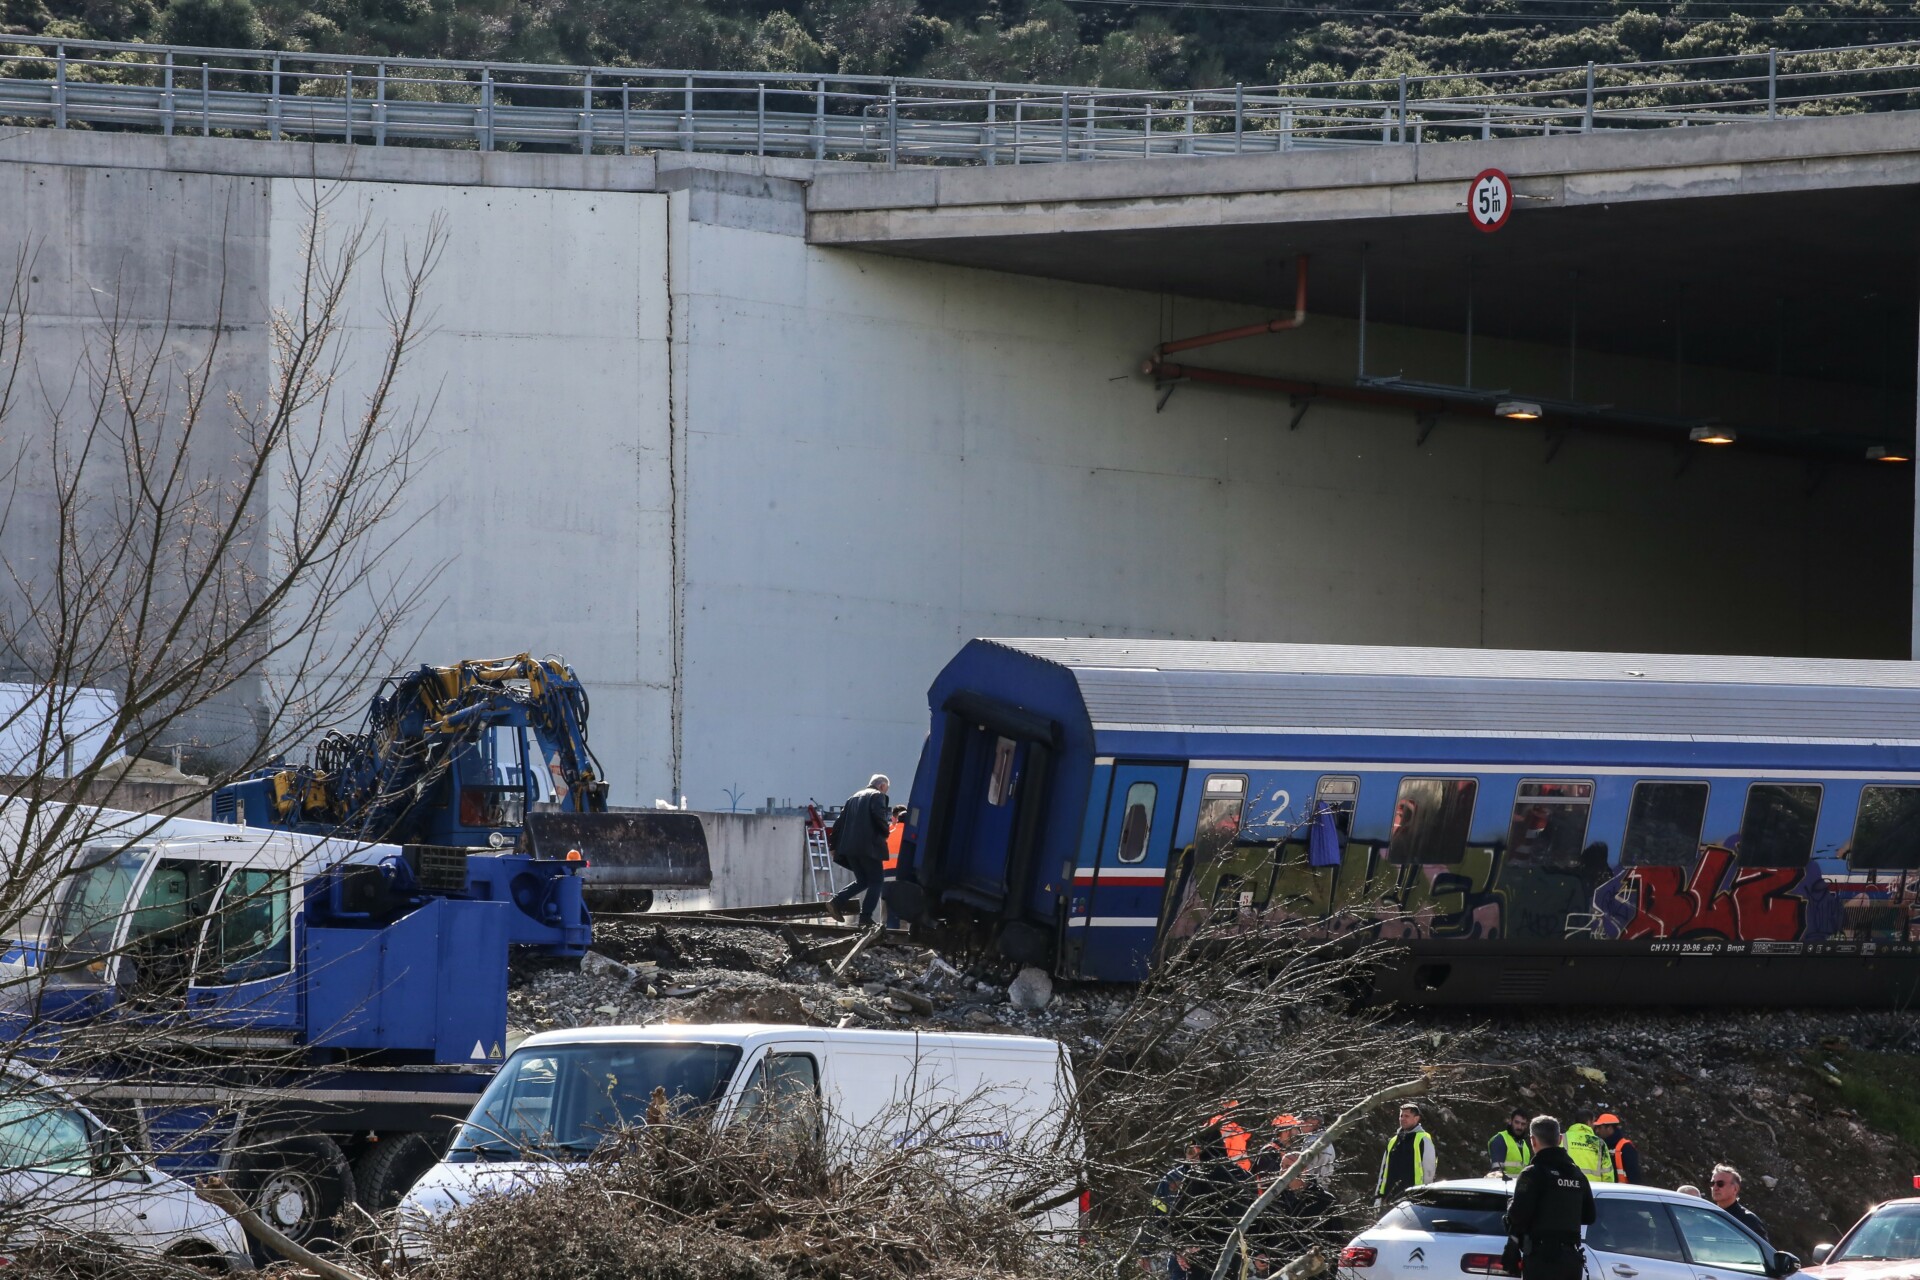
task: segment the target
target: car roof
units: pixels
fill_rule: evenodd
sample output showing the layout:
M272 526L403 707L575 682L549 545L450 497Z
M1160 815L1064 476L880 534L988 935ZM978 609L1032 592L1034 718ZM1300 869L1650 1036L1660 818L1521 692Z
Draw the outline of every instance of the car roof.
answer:
M769 1039L803 1039L823 1043L987 1049L1010 1054L1059 1057L1060 1043L1043 1037L970 1033L811 1027L797 1024L712 1023L591 1026L537 1033L521 1043L520 1049L586 1044L670 1042L734 1043L747 1049Z
M1592 1191L1599 1196L1614 1196L1627 1194L1644 1195L1681 1202L1710 1203L1701 1198L1665 1188L1642 1184L1627 1184L1601 1182L1592 1184ZM1423 1191L1448 1190L1485 1192L1506 1195L1511 1193L1513 1181L1496 1175L1477 1178L1439 1181L1426 1184L1416 1190Z

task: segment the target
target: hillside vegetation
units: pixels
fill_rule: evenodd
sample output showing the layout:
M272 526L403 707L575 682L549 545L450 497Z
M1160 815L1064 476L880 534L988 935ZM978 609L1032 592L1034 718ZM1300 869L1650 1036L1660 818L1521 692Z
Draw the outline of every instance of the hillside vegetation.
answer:
M1920 37L1920 5L1861 0L1802 4L1781 0L1400 0L1372 9L1352 0L887 0L0 0L0 21L17 33L364 54L810 73L869 73L1169 89L1552 66L1818 48Z

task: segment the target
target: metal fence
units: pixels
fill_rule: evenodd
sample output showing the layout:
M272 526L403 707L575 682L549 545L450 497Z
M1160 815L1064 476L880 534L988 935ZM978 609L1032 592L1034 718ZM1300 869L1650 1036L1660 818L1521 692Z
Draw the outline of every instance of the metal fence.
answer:
M900 163L1010 164L1195 156L1713 124L1920 106L1920 42L1484 73L1168 92L766 72L690 72L296 54L0 36L0 120L58 127L458 148L615 153L681 150Z

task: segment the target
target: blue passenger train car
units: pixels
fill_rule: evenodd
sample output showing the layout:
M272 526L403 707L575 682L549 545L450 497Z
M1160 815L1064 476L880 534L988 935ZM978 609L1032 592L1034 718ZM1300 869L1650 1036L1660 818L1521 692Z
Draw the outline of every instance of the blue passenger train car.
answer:
M920 927L960 933L1064 977L1138 982L1161 944L1217 912L1277 912L1330 934L1380 933L1404 943L1404 960L1380 980L1378 996L1424 1003L1646 1003L1907 1004L1920 986L1920 667L1913 663L1090 639L978 639L964 646L930 688L931 727L914 780L899 864L886 896L894 912Z

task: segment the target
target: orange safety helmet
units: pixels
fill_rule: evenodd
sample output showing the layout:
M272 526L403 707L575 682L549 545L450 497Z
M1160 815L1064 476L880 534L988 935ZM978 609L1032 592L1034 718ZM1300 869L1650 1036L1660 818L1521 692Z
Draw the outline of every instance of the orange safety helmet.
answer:
M1597 1117L1594 1122L1595 1126L1606 1125L1618 1126L1622 1123L1621 1119L1616 1115L1610 1112L1606 1112Z

